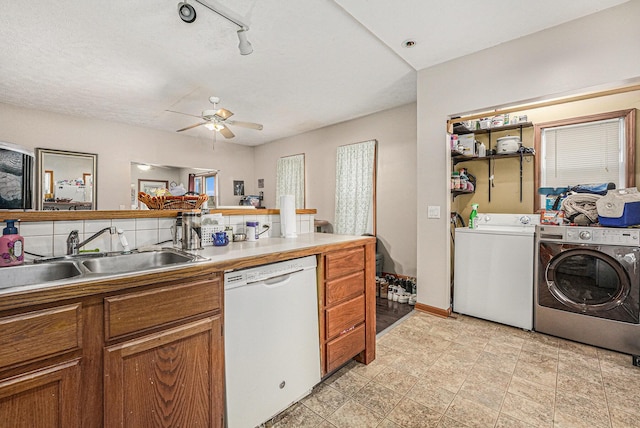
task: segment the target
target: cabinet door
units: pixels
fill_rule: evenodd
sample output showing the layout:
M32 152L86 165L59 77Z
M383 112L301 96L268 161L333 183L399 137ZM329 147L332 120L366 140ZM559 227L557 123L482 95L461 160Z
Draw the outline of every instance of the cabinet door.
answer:
M60 364L1 381L0 386L0 427L25 428L37 427L42 428L57 428L79 427L81 418L80 409L81 398L80 389L80 366L79 359L65 363Z
M104 380L105 426L110 427L223 427L224 380L222 322L219 316L204 319L106 348L105 353L105 376Z

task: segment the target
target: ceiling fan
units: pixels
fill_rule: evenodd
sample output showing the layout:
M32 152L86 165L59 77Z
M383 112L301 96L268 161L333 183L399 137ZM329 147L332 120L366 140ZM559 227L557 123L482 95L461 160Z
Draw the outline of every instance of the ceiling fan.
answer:
M197 123L178 130L175 132L180 132L195 128L203 125L209 129L220 132L225 138L229 139L235 136L233 132L229 129L227 125L237 126L252 129L259 130L263 130L263 125L255 123L231 120L228 120L234 113L226 109L222 108L216 110L216 106L220 101L220 97L210 96L209 101L214 105L213 109L204 110L200 116L169 110L165 111L196 117L205 121L203 122Z

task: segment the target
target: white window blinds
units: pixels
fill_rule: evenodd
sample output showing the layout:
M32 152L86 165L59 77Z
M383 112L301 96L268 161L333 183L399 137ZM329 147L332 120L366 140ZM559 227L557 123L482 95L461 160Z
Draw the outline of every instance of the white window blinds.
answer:
M614 182L617 188L625 188L625 158L626 144L624 118L614 119L543 129L541 136L541 187L564 187L582 184L603 183Z

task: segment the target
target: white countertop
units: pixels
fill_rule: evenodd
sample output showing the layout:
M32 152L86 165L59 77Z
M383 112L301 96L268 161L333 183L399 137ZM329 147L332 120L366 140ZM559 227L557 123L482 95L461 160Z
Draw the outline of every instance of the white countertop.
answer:
M190 267L196 265L201 265L230 262L237 260L250 261L254 258L275 254L302 250L315 247L352 242L365 238L365 236L341 235L318 233L299 234L297 238L282 238L278 237L262 238L253 242L246 241L240 242L233 242L223 247L208 246L201 250L186 251L200 256L206 259L185 263L175 264L133 272L89 274L85 274L69 278L7 288L0 288L0 299L9 294L26 293L46 289L54 289L58 287L143 275L149 273L169 272ZM255 263L241 263L244 267L261 265L269 262L264 259ZM140 251L162 248L160 246L150 246Z
M324 233L307 233L298 235L296 238L282 238L278 237L262 238L253 242L246 241L240 242L232 242L225 246L218 247L214 246L206 246L203 250L189 251L190 252L210 259L201 263L222 262L237 259L256 257L274 253L292 251L324 245L336 244L355 241L367 237L361 236L328 234Z

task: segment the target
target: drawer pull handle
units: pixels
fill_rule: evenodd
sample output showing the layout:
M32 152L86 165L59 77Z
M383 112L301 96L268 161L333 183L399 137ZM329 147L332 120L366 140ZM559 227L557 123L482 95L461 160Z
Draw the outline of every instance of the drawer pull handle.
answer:
M339 334L340 336L345 334L355 329L355 325L353 326L351 326L351 327L344 330Z

